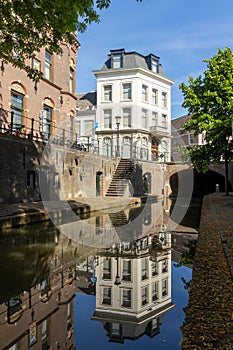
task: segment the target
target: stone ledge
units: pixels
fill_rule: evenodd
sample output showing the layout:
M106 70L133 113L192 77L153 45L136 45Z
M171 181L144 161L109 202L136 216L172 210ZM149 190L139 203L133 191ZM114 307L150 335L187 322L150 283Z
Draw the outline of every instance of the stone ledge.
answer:
M231 248L228 244L228 253L233 256L232 244L233 240L232 213L233 196L226 197L222 194L213 194L205 197L203 201L200 229L194 262L193 275L191 285L190 295L183 332L182 349L185 350L195 349L196 350L210 349L233 350L233 286L231 272L224 251L222 243L221 231L229 231L228 242L229 244L231 240Z
M40 222L46 221L51 219L56 220L58 224L65 221L66 222L72 221L72 212L82 217L86 214L97 211L106 213L117 208L125 208L129 206L141 205L141 199L133 197L132 198L108 197L109 198L104 197L98 198L88 199L88 204L84 199L76 200L76 199L65 201L59 201L51 203L48 202L49 213L44 207L43 202L5 204L1 204L0 209L0 229L2 230Z

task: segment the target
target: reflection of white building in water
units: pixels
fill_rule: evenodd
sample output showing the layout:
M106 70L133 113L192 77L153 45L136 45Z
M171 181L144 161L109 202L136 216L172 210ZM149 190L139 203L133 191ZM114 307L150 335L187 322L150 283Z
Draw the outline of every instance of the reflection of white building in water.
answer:
M158 201L158 202L135 206L129 206L125 208L117 208L113 209L107 213L95 216L91 216L90 218L66 223L59 226L62 232L65 232L66 235L74 241L91 247L104 248L109 248L118 242L130 242L146 235L152 234L155 232L160 232L161 242L164 241L163 247L164 245L166 248L166 233L163 226L163 201Z
M159 333L159 330L164 314L174 307L171 298L171 258L170 239L163 250L161 244L158 250L159 234L151 236L147 236L130 243L124 243L116 245L104 256L100 256L98 265L96 269L97 282L96 287L96 309L92 319L101 321L109 337L110 341L120 342L124 342L124 339L136 339L146 333L150 338Z

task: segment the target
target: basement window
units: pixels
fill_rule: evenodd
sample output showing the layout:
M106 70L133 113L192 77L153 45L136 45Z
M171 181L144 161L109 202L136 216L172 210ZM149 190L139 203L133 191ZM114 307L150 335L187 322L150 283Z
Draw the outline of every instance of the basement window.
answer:
M35 171L27 171L27 188L29 188L34 189L35 187Z

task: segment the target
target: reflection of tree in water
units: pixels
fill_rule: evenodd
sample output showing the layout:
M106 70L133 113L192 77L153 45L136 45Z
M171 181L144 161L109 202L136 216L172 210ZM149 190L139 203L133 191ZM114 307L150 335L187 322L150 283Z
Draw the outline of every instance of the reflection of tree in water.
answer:
M183 266L191 267L193 266L196 249L196 240L190 240L186 243L184 243L184 245L187 249L186 251L182 252L180 256L180 260L178 264L174 264L174 266L178 267Z
M184 243L184 245L187 249L187 251L181 253L180 260L178 264L174 264L175 267L179 267L183 266L192 267L194 263L194 259L196 251L196 240L189 240L188 243ZM183 277L181 277L181 279L182 283L183 281L184 289L188 291L188 294L190 291L191 283L192 279L188 280L187 280ZM188 306L181 308L186 316L187 307ZM185 319L181 328L181 332L185 324Z
M45 277L49 275L50 270L48 262L49 258L54 252L55 247L54 240L54 228L47 225L40 225L40 228L33 225L23 229L13 230L7 235L1 235L2 244L0 244L0 267L1 289L1 301L7 299L13 295L19 293L23 290L29 290L31 286L41 282Z

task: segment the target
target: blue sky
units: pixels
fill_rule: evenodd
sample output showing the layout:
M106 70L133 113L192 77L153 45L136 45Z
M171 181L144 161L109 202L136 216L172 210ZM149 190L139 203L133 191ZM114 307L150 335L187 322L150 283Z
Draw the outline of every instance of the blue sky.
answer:
M196 77L204 72L206 65L202 59L208 59L217 53L218 48L232 47L233 37L233 0L218 1L214 0L197 0L193 1L181 0L144 0L140 2L133 0L112 0L109 9L101 11L101 22L97 24L91 24L84 34L79 34L78 39L81 45L79 49L77 60L77 93L91 91L96 89L96 81L92 71L101 68L106 59L108 54L111 49L125 48L126 52L135 51L144 55L152 53L160 57L160 61L167 77L175 81L172 90L172 118L176 118L187 113L181 106L183 101L183 96L179 88L180 82L186 82L189 75Z

